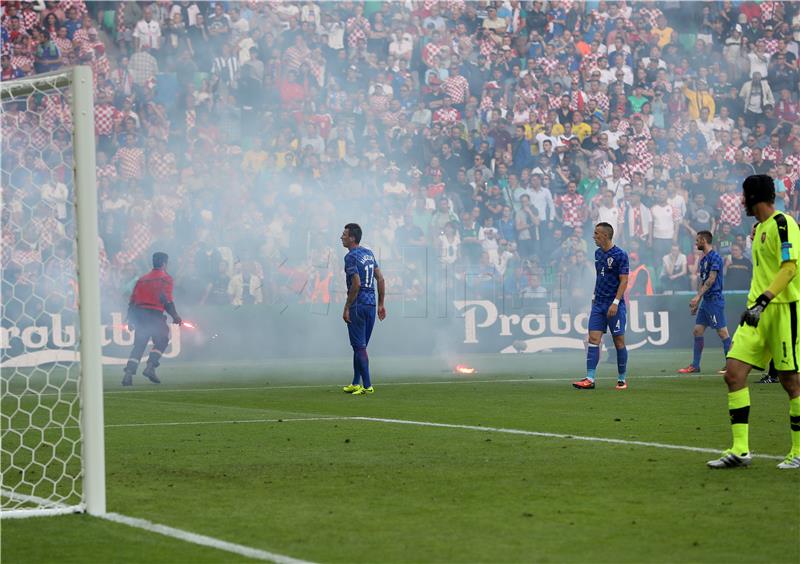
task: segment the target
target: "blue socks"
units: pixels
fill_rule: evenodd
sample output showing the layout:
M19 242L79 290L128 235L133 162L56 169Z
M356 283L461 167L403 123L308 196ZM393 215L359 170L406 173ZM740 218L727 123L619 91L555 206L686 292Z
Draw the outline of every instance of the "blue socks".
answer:
M617 355L618 381L625 381L626 375L626 369L628 357L628 352L626 347L616 349Z
M732 338L729 335L729 337L723 340L722 339L724 355L726 358L731 346L732 342Z
M358 371L360 373L362 384L365 388L371 387L371 382L369 370L369 360L366 348L360 348L355 351L354 363L357 363Z
M692 366L699 369L700 367L700 361L702 353L704 346L704 336L695 336L694 338L693 357Z
M353 356L353 366L354 374L353 378L352 385L357 385L361 382L360 368L360 364L358 356L358 352L354 351Z
M587 378L592 381L596 380L595 379L595 375L600 356L600 350L599 345L589 343L587 350Z

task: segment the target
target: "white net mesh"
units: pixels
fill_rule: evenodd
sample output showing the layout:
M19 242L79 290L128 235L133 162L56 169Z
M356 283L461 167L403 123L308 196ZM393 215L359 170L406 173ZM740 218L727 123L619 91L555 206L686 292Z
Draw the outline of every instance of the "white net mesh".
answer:
M0 467L2 471L2 512L31 509L62 509L78 506L82 501L82 482L78 348L78 326L71 97L66 75L51 79L2 84L2 325L1 329L2 377L0 381Z

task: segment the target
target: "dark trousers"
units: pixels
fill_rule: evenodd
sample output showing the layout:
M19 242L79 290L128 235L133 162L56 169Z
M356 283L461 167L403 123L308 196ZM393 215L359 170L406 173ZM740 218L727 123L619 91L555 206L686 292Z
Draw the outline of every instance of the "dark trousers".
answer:
M152 339L154 350L159 351L157 355L152 355L148 362L154 367L158 367L158 358L166 349L169 343L169 329L166 322L166 318L162 312L143 308L135 308L133 316L136 319L131 320L134 325L134 344L129 359L138 363L151 339Z

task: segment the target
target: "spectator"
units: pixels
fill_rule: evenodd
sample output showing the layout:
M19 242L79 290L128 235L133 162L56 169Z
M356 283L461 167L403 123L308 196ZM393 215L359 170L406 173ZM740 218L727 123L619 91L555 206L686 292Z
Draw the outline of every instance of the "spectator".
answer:
M628 285L625 296L626 300L630 297L650 296L654 295L654 290L652 281L653 276L646 264L641 263L637 252L631 252L629 255L629 272Z
M740 200L740 196L736 184L730 183L726 185L725 193L720 196L717 207L719 211L718 220L720 224L727 224L729 228L739 229L742 224L742 210Z
M641 202L641 195L637 192L631 191L628 196L625 208L625 237L626 241L638 241L641 246L650 240L653 225L653 221L650 209Z
M679 245L673 244L669 253L662 257L662 267L660 277L662 290L669 292L688 290L689 288L687 256L680 252Z
M548 292L546 288L542 285L540 276L536 274L530 274L527 278L527 284L520 292L520 296L525 300L535 300L547 298Z
M763 115L765 106L775 106L775 100L769 82L763 78L761 73L756 71L752 75L751 80L744 83L738 96L744 100L744 113L747 125L751 127L755 125L756 121Z
M691 239L694 239L699 231L708 231L714 234L716 225L716 215L713 208L705 203L706 198L705 194L699 192L694 194L694 200L688 204L687 213L683 222L683 226L688 232Z
M561 269L543 249L568 249L587 218L612 222L630 251L646 255L644 214L665 189L674 220L692 234L725 221L734 239L745 227L738 196L724 189L756 169L776 176L779 205L796 211L800 161L795 38L789 33L795 6L778 2L765 27L747 24L750 6L708 4L698 20L698 41L687 47L677 39L696 30L647 4L593 6L588 14L571 6L435 4L418 13L401 4L367 15L361 5L181 2L165 5L116 4L116 44L99 40L93 27L106 5L70 1L66 16L55 3L42 12L9 5L3 24L3 81L81 61L95 68L97 146L114 162L97 161L102 210L115 218L104 223L106 246L112 256L131 261L143 241L131 246L127 238L142 231L138 223L175 224L197 242L204 231L236 233L225 246L238 254L236 241L264 241L265 253L257 252L270 299L278 300L286 281L298 287L311 275L314 299L323 299L326 275L305 267L304 230L312 222L314 231L338 214L342 194L369 209L379 206L385 219L380 240L395 249L406 211L431 247L445 224L460 217L461 259L487 275L505 272L517 260L542 254L540 283L549 290ZM71 122L67 105L48 95L27 108L4 110L3 157L13 195L29 185L72 188L59 155L70 139L60 129ZM247 302L245 260L235 269L231 258L227 272L236 296ZM489 253L486 265L470 243L480 229ZM161 208L171 198L175 219L161 209L146 211L132 202L152 201ZM297 264L276 268L278 247L297 257ZM56 173L48 180L34 164L37 154ZM12 120L26 130L22 135L4 135ZM655 249L645 264L651 271L662 262ZM292 230L280 245L270 238ZM202 275L216 278L216 264ZM713 20L727 14L724 26Z
M459 234L456 228L456 223L452 221L448 221L445 225L441 233L438 237L438 255L440 263L446 265L452 265L457 262L461 255L461 242Z
M569 181L567 185L567 193L556 197L554 202L558 209L561 221L564 226L574 230L580 228L588 217L588 210L585 205L583 196L577 193L577 184L573 181Z
M612 226L614 233L619 233L620 217L621 214L619 209L614 203L614 197L613 192L607 190L601 198L599 206L595 207L592 213L593 220L597 223L604 222Z
M136 86L143 88L147 85L150 80L155 78L159 71L158 63L155 57L151 55L146 44L139 46L137 52L130 57L128 68L132 82Z
M135 50L139 51L146 48L152 52L157 53L161 47L161 40L162 34L159 22L153 19L152 8L146 7L143 12L143 18L137 22L133 32L134 44Z
M222 46L226 44L231 31L230 18L225 12L224 6L220 3L215 3L213 14L208 18L207 27L213 48L218 51Z
M721 223L720 232L715 239L719 254L725 257L731 253L731 248L737 238L733 232L731 224L723 222Z
M745 291L749 289L752 276L752 261L743 255L743 250L741 246L737 244L733 244L730 248L730 254L725 257L724 271L725 279L725 290L734 290Z

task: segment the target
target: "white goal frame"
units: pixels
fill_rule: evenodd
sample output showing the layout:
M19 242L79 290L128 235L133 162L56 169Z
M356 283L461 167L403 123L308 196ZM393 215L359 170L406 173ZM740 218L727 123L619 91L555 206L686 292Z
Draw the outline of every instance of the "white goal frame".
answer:
M83 512L98 516L106 514L103 391L98 231L93 88L92 69L87 66L77 66L68 69L0 83L0 98L3 102L29 95L34 92L70 87L72 96L73 136L73 169L75 193L77 252L78 302L80 329L80 384L79 388L82 486L82 501L76 505L22 508L0 511L0 518L39 516ZM49 502L40 498L3 491L2 495L35 505L42 505Z

